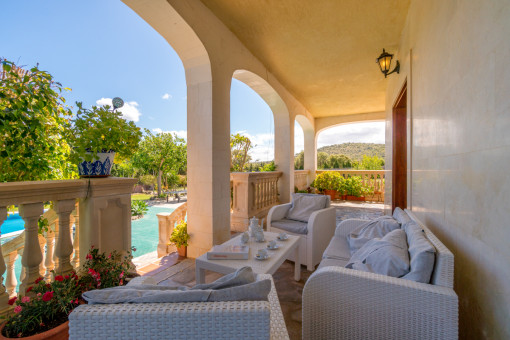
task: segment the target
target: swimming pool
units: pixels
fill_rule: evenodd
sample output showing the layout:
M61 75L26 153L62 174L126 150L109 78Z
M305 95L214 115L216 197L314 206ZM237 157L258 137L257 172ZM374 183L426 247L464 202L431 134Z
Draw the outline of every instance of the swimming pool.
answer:
M156 251L159 237L157 213L166 212L171 212L176 209L173 208L153 206L149 208L148 212L139 220L132 221L132 246L136 248L136 252L132 253L134 257L141 256L151 252ZM1 231L2 235L23 230L24 226L24 222L18 214L11 214L4 222L1 227ZM17 280L19 281L21 270L21 257L18 257L15 263L15 272ZM2 244L13 237L1 238Z

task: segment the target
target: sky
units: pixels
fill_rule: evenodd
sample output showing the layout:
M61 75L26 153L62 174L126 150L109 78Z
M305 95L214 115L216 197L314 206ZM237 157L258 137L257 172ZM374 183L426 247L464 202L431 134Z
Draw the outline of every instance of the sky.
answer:
M18 65L31 67L39 63L39 68L52 74L55 80L72 89L64 94L68 105L75 107L75 101L81 101L86 106L110 104L113 97L121 97L126 103L121 110L125 118L133 121L140 127L149 129L155 133L171 131L181 137L186 138L186 87L184 69L178 56L169 44L151 27L123 3L117 0L66 1L62 0L41 1L37 0L3 0L0 24L0 56L14 62ZM270 108L256 93L243 83L233 79L231 90L231 133L239 132L247 135L255 146L251 152L252 160L271 160L274 156L274 122ZM363 142L384 143L384 122L342 125L326 130L319 135L318 147L346 142ZM295 153L303 150L303 132L296 122L295 133Z

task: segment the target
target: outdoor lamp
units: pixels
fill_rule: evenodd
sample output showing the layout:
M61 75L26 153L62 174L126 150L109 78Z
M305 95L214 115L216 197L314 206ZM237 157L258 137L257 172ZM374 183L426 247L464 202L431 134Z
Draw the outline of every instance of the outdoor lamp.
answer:
M376 60L376 64L377 62L382 72L385 76L385 78L390 74L395 72L399 74L400 66L399 62L397 59L396 64L396 65L393 71L389 72L393 55L386 52L384 48L383 47L383 52Z

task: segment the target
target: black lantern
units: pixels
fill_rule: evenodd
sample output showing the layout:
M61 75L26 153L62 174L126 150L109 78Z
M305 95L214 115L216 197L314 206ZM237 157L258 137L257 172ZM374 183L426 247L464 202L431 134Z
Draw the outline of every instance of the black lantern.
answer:
M383 52L376 60L376 64L377 62L379 66L381 71L385 76L385 78L390 74L395 72L399 74L400 65L398 60L397 60L395 68L393 71L389 72L393 55L388 53L383 48Z

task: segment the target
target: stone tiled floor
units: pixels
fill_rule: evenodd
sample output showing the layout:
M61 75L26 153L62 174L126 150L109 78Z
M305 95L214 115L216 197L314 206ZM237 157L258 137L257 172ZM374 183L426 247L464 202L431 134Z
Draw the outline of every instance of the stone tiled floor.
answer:
M293 280L294 266L290 261L285 261L273 276L278 295L288 331L291 339L301 339L301 299L304 286L307 280L312 273L306 270L306 267L302 266L301 280L297 282ZM135 261L140 275L147 276L151 276L158 284L174 286L180 286L184 285L190 287L195 285L195 269L194 260L181 257L176 253L172 253L159 259L155 259L155 254L149 254L143 258ZM336 203L332 204L337 207L337 222L350 218L373 219L383 215L383 204L362 203L358 202L352 203ZM206 282L210 282L215 280L223 275L214 272L206 271Z

